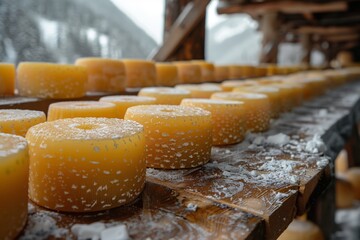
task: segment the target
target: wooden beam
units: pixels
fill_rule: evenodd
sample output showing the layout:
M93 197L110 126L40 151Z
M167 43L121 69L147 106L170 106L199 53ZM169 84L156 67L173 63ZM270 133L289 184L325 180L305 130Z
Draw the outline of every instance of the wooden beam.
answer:
M360 39L360 34L358 33L353 33L355 34L340 35L328 36L324 39L330 42L343 42L352 41L356 41Z
M217 12L220 14L245 13L252 15L259 15L263 14L267 12L279 12L291 14L303 14L316 13L333 12L337 12L346 11L348 8L348 3L345 1L341 1L321 3L308 2L298 1L279 1L263 2L255 3L239 4L222 1L218 3Z
M312 47L311 36L310 34L302 34L300 37L300 41L302 49L301 50L301 55L302 53L301 59L301 63L306 64L310 64L311 58Z
M178 48L180 44L190 33L194 28L205 16L206 8L210 0L195 0L191 2L188 2L182 11L173 24L171 28L166 35L166 39L165 39L163 44L152 57L155 61L163 61L167 60L172 53Z
M302 26L296 30L297 33L302 34L310 34L329 35L343 34L356 33L360 28L358 27L342 27L334 26L330 27L312 26Z
M262 46L260 58L260 62L263 63L277 63L278 51L278 47L281 40L281 36L278 30L279 26L280 22L279 24L278 14L273 12L270 12L263 15L260 21L260 29L263 33Z

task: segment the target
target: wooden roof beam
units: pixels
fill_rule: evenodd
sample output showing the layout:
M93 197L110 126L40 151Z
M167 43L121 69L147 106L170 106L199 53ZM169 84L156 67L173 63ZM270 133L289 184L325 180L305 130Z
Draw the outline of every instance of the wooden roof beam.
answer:
M312 26L302 26L294 31L300 34L313 34L326 35L345 34L349 34L358 32L360 29L359 27L340 27L334 26L330 27Z
M337 12L346 11L348 8L348 3L345 1L341 1L321 3L308 2L298 1L284 1L264 2L243 4L226 2L227 1L221 1L218 3L217 12L220 14L246 13L253 15L261 15L267 12L280 12L290 14L305 14L314 13L333 12Z
M327 37L323 39L330 42L347 42L358 41L360 38L360 34L358 33L353 33L355 34L339 35L327 36Z

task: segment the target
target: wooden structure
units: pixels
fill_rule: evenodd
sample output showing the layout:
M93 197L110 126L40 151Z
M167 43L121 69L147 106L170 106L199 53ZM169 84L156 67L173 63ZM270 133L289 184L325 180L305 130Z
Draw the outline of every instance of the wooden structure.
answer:
M325 95L303 105L284 115L273 123L271 129L265 133L250 136L242 143L225 147L214 147L210 163L194 169L171 171L148 169L146 186L140 198L126 206L103 212L91 214L65 214L49 211L29 203L29 221L22 235L29 237L34 234L38 237L63 239L75 238L70 229L75 223L91 223L95 221L101 221L111 225L122 223L127 225L131 237L135 239L144 239L148 237L155 239L169 239L173 237L180 239L206 239L210 238L231 239L276 239L296 215L300 215L311 209L308 216L319 224L328 238L334 230L334 188L332 163L339 152L354 133L355 123L360 121L360 98L358 94L360 87L358 82L329 92ZM0 100L0 108L22 108L46 111L50 101L38 99L20 98L6 98ZM321 136L327 148L326 153L315 153L317 149L307 149L307 142L312 140L317 135ZM268 137L279 133L286 134L290 139L287 143L281 146L265 141ZM52 228L39 228L39 221L51 222ZM89 96L85 99L95 99L100 96ZM265 144L256 144L264 140ZM319 114L320 110L327 114ZM320 201L323 197L327 201Z

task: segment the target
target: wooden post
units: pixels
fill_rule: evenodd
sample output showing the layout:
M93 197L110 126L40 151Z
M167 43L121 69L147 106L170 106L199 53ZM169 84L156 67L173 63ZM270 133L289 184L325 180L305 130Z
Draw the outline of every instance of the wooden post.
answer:
M200 21L188 35L181 43L180 46L165 60L182 60L201 59L205 59L205 25L206 13ZM188 3L192 2L192 0L166 0L165 13L164 36L164 41L165 41L172 26L182 11Z
M302 52L300 53L302 54L301 59L301 63L306 64L310 64L311 58L312 47L311 36L312 38L311 34L301 34L300 36L300 40L302 48Z
M277 63L278 47L279 47L280 39L281 35L280 37L279 29L280 25L278 19L278 13L276 12L266 12L262 17L260 21L260 28L263 34L262 47L260 59L261 64L262 63Z

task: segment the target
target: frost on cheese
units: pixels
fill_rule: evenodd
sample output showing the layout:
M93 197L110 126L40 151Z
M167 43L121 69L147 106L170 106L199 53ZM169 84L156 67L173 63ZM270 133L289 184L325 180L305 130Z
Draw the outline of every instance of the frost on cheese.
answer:
M226 100L231 100L240 101L244 103L244 107L246 118L246 122L247 130L254 132L262 132L268 130L270 123L271 114L270 103L269 99L266 95L258 93L236 92L224 92L220 93L216 93L212 95L211 99Z
M87 72L85 67L81 66L48 63L32 62L21 62L17 69L17 86L20 96L46 98L63 99L70 98L78 98L84 96L86 91L85 87L87 80Z
M139 91L138 96L141 96L152 97L156 98L156 104L178 105L180 104L182 99L191 97L191 95L190 91L182 89L167 87L146 87L148 88L143 88Z
M192 99L193 98L210 98L213 93L220 92L222 91L222 89L219 84L211 83L205 83L201 84L184 84L176 85L175 88L180 89L182 89L190 91Z
M90 92L121 92L125 91L125 67L123 62L119 60L114 59L94 58L81 58L76 60L75 64L86 68L88 74L88 78L86 86L86 90Z
M0 133L0 207L0 239L10 240L15 238L20 233L26 222L28 209L28 186L29 168L28 149L26 139L22 137L8 134Z
M119 95L117 96L108 96L100 98L99 102L109 102L115 104L117 109L117 117L120 118L124 118L125 113L128 108L133 106L142 105L146 105L155 104L156 102L156 98L152 97L139 96L127 95Z
M116 105L112 103L93 101L67 101L65 102L61 102L53 103L49 105L48 114L48 121L53 121L59 119L67 118L84 117L101 117L114 118L118 117Z
M193 107L166 105L145 105L132 107L128 109L125 115L125 119L133 120L143 125L145 134L146 144L146 157L147 167L169 169L178 169L195 167L204 164L210 160L212 141L212 126L211 113L202 109Z
M274 87L270 85L271 86L262 86L242 87L238 87L233 89L233 92L237 92L237 91L258 93L265 94L269 99L271 111L271 117L274 118L280 117L279 116L282 110L282 100L279 88Z
M177 67L178 71L179 82L183 84L194 83L201 83L202 81L201 68L199 65L195 64L190 61L182 61L178 62L173 62L173 64Z
M23 136L25 136L29 128L33 126L46 121L46 115L41 111L27 110L13 109L0 109L0 132Z
M70 212L91 212L114 208L133 201L141 192L144 186L146 165L144 156L145 144L143 133L143 126L135 122L111 118L72 118L43 123L31 128L26 136L29 144L30 167L29 186L29 198L39 205L52 210Z
M155 64L153 61L149 61L136 59L124 59L122 60L125 65L126 75L126 88L139 88L144 87L155 86L156 84L156 69Z
M212 117L213 131L213 145L225 145L234 144L242 141L244 138L246 128L245 119L246 118L242 102L236 101L217 100L209 99L196 99L183 99L181 103L182 106L198 107L211 112Z
M0 96L9 96L14 95L15 85L15 68L14 64L6 63L0 63Z
M178 73L178 69L177 68L174 64L168 63L156 63L156 68L157 78L156 85L161 86L167 86L171 87L179 83Z

